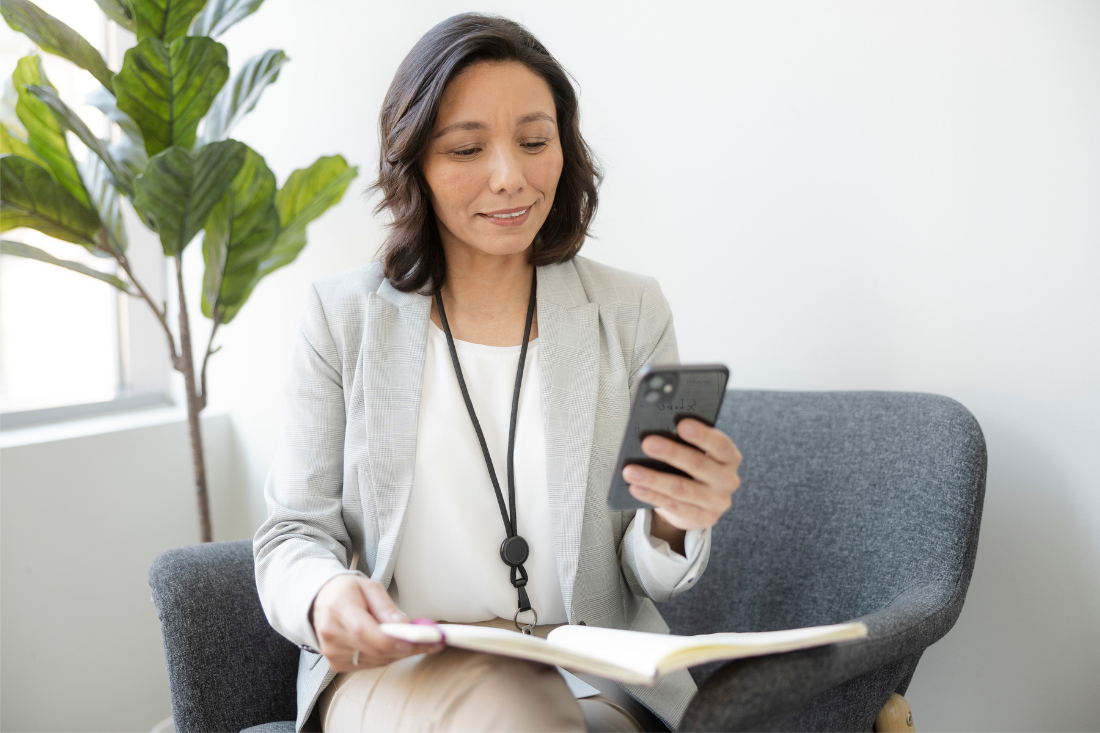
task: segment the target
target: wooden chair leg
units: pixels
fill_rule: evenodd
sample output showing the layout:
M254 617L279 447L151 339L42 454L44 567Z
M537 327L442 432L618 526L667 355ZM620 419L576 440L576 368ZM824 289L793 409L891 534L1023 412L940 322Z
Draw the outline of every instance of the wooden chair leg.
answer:
M903 696L893 693L877 716L874 725L874 730L878 733L911 733L915 731L910 706Z

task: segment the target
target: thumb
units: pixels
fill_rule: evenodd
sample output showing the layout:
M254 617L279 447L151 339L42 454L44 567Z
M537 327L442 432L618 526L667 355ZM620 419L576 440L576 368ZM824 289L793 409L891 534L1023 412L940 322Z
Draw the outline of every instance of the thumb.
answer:
M367 602L368 610L379 622L404 623L408 622L407 616L398 608L382 585L369 579L361 577L357 579Z

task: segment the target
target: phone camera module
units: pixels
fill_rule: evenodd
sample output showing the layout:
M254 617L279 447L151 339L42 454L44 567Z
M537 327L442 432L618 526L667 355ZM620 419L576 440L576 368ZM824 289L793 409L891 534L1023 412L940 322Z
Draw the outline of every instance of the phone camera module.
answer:
M650 404L658 403L670 399L676 391L678 380L676 374L666 372L649 376L643 383L644 390L643 395L644 401Z

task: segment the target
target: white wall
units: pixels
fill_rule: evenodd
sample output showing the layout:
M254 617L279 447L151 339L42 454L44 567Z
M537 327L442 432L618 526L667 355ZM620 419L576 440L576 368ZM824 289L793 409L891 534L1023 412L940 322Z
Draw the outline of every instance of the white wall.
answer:
M293 60L236 134L261 152L280 179L322 154L341 153L364 170L341 205L309 229L310 245L295 264L271 276L220 338L225 347L211 362L212 407L228 415L245 458L252 527L263 514L261 490L279 435L281 393L302 294L309 281L370 260L384 234L360 193L377 163L377 111L396 66L417 38L434 23L456 12L479 9L508 13L533 29L581 83L585 134L608 168L596 234L584 254L632 270L658 275L675 312L684 360L726 360L736 388L921 390L955 396L977 414L990 450L989 486L977 570L957 628L925 655L908 694L921 730L1072 730L1093 728L1100 717L1100 469L1090 457L1100 443L1100 213L1100 5L1088 2L792 3L372 2L333 0L307 6L292 0L268 0L260 12L224 36L233 65L269 47L284 48ZM16 473L4 450L4 729L11 683L9 525L13 476L30 489L42 484L27 462ZM137 695L122 690L93 710L116 729L148 729L168 706L164 697L131 716ZM134 584L156 548L191 542L193 527L180 525L149 542L125 566ZM111 474L138 508L150 474L139 468ZM147 609L141 621L143 665L160 649ZM190 248L190 289L196 293L202 254ZM93 465L54 480L63 483L94 476ZM48 508L25 500L25 521ZM58 561L39 571L65 567L71 556L57 549ZM137 434L118 451L144 449Z
M198 542L199 532L185 411L163 409L0 434L0 542L2 682L0 729L7 731L147 731L171 714L160 627L147 579L149 566L161 551ZM203 420L215 540L247 537L250 532L240 464L230 417L208 413Z
M414 41L436 21L471 8L502 12L529 25L581 83L585 134L607 164L596 234L584 254L631 270L658 274L676 315L683 359L727 361L738 388L917 390L951 395L972 409L985 429L990 455L988 498L977 567L967 604L955 630L924 656L909 694L921 729L1087 730L1100 716L1100 470L1091 455L1100 441L1100 116L1100 5L1088 2L792 3L589 3L325 2L325 13L306 14L291 0L268 0L262 12L225 36L233 59L281 46L293 60L237 134L264 154L280 179L320 155L339 151L364 169L342 206L310 229L310 245L295 265L270 277L226 334L212 376L214 399L232 413L249 459L254 497L258 497L278 436L278 402L303 289L313 279L369 260L383 235L366 202L357 195L377 165L376 113L395 68Z

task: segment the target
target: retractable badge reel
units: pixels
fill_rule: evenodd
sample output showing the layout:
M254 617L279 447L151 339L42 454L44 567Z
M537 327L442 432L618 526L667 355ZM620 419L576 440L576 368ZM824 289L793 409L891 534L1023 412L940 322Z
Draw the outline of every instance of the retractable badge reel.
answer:
M520 392L528 343L531 331L536 301L537 275L533 274L524 335L520 353L511 408L507 460L508 502L506 506L483 432L479 422L462 373L455 344L445 312L441 291L436 292L436 301L438 312L447 340L450 354L462 395L481 446L490 479L494 488L506 535L500 547L500 556L503 562L510 567L510 581L517 591L518 597L517 609L513 621L518 631L530 636L538 621L537 613L532 607L525 587L528 582L528 576L523 564L529 558L529 546L526 540L517 534L517 525L514 468L514 454ZM518 616L529 611L533 617L529 622L521 622Z

